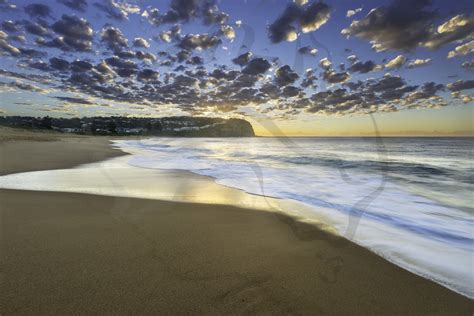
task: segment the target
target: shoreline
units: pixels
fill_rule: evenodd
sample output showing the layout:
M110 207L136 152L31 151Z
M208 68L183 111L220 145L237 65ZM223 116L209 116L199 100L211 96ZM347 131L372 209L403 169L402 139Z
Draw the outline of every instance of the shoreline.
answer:
M361 246L285 215L223 205L174 202L70 193L0 190L2 223L2 282L6 296L0 300L3 312L74 312L111 312L152 311L216 313L221 312L324 313L403 313L468 314L473 310L469 299L401 268ZM126 154L112 147L108 139L83 138L79 141L61 137L60 142L43 142L18 140L0 145L2 150L0 173L67 168ZM41 161L35 165L24 157L22 162L18 153L33 152Z

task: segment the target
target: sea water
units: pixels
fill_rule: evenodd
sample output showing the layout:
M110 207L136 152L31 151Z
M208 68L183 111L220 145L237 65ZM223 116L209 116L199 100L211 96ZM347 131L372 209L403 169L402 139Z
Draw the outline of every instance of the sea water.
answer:
M119 148L134 154L128 163L141 168L178 169L213 177L217 183L242 190L249 193L297 201L310 206L315 214L323 215L340 234L368 248L407 269L471 297L474 295L473 238L474 229L473 206L473 183L474 171L472 158L474 138L406 138L224 138L207 139L175 138L158 138L142 140L122 140L114 142Z
M200 186L208 185L209 181L190 181L187 190L180 188L186 182L185 175L171 171L182 170L209 177L222 186L237 189L243 192L227 200L239 206L252 207L253 197L268 197L285 203L269 203L270 208L308 219L315 218L343 236L367 248L399 266L472 298L474 294L474 277L473 160L474 139L470 138L259 138L153 138L138 140L116 140L113 144L132 155L71 169L30 172L0 177L0 188L60 191L164 199L172 195L174 200L226 203L226 199L219 199L220 195L228 194L228 190L211 189L217 197L199 193ZM158 177L182 177L179 181L162 182ZM146 178L157 179L154 187ZM186 193L197 196L186 199Z

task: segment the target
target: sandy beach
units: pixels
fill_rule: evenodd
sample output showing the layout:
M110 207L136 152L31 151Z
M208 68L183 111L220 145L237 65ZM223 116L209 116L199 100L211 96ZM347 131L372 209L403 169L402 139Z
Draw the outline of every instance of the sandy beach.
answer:
M471 315L473 310L471 300L442 286L404 270L369 251L344 239L281 214L221 205L169 202L152 200L69 193L0 190L1 233L0 264L1 278L0 315L21 314L124 313L201 314L300 314ZM126 154L111 147L109 138L65 135L0 129L0 175L29 171L68 168Z

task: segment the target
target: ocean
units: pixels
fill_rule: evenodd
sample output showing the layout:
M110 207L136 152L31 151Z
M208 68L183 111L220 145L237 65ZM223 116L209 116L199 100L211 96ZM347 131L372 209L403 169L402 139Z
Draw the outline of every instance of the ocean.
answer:
M253 194L295 201L309 206L316 216L323 218L343 236L377 253L387 259L411 271L471 297L474 295L473 236L474 229L473 208L473 159L474 138L421 138L401 137L396 138L156 138L141 140L126 140L114 141L118 147L135 155L127 162L135 167L180 170L184 170L214 178L217 183Z
M256 137L252 138L158 138L113 140L114 146L132 154L70 169L39 171L0 176L0 188L70 192L209 203L231 203L244 207L254 207L247 201L259 200L268 201L267 209L290 214L306 221L317 223L374 252L397 265L469 297L474 298L474 278L473 159L474 138L270 138ZM185 173L180 170L211 178L194 181ZM236 192L233 199L221 198L229 191ZM209 183L215 187L210 191L199 188ZM207 196L201 192L212 192L215 196Z

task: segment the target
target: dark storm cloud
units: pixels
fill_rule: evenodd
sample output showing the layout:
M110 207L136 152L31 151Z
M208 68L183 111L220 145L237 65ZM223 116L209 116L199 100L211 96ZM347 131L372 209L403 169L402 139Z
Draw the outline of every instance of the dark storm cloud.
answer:
M74 10L81 12L85 12L86 9L88 5L86 0L55 0L60 3Z
M62 35L62 41L60 38L59 41L64 43L68 47L74 50L81 51L90 51L92 47L93 30L89 22L83 18L79 18L74 15L69 15L63 14L61 19L55 22L52 26L52 28L57 34Z
M120 29L110 26L102 30L101 35L101 41L106 44L106 46L110 49L114 51L119 51L123 49L128 47L128 40L123 34Z
M299 78L298 74L291 69L288 65L286 65L281 67L276 70L274 78L276 83L280 86L285 86L289 85L293 83Z
M265 59L261 58L255 58L250 61L242 71L242 73L252 75L256 75L265 73L267 70L271 68L271 64Z
M437 27L434 27L433 22L438 15L436 11L431 8L432 0L394 0L387 6L381 6L371 10L362 20L353 21L348 28L343 29L341 33L347 36L355 36L371 42L373 47L376 51L397 50L410 50L420 46L424 46L432 49L436 49L448 43L469 38L474 32L474 16L465 14L455 16L445 22Z
M44 18L52 16L51 15L51 10L49 6L44 4L35 3L33 4L27 5L24 9L27 14L31 17L40 17Z
M222 40L216 36L211 36L207 34L187 34L179 42L178 46L185 50L202 49L207 49L215 47L223 42Z
M298 31L300 30L305 33L314 31L318 29L327 22L330 16L330 10L329 6L321 2L316 2L308 6L302 7L292 3L287 6L283 12L269 27L268 31L270 40L274 43L278 43L282 41L292 41L296 39Z
M455 92L455 91L459 91L471 89L474 89L474 80L458 80L458 81L448 84L447 87L449 90Z

